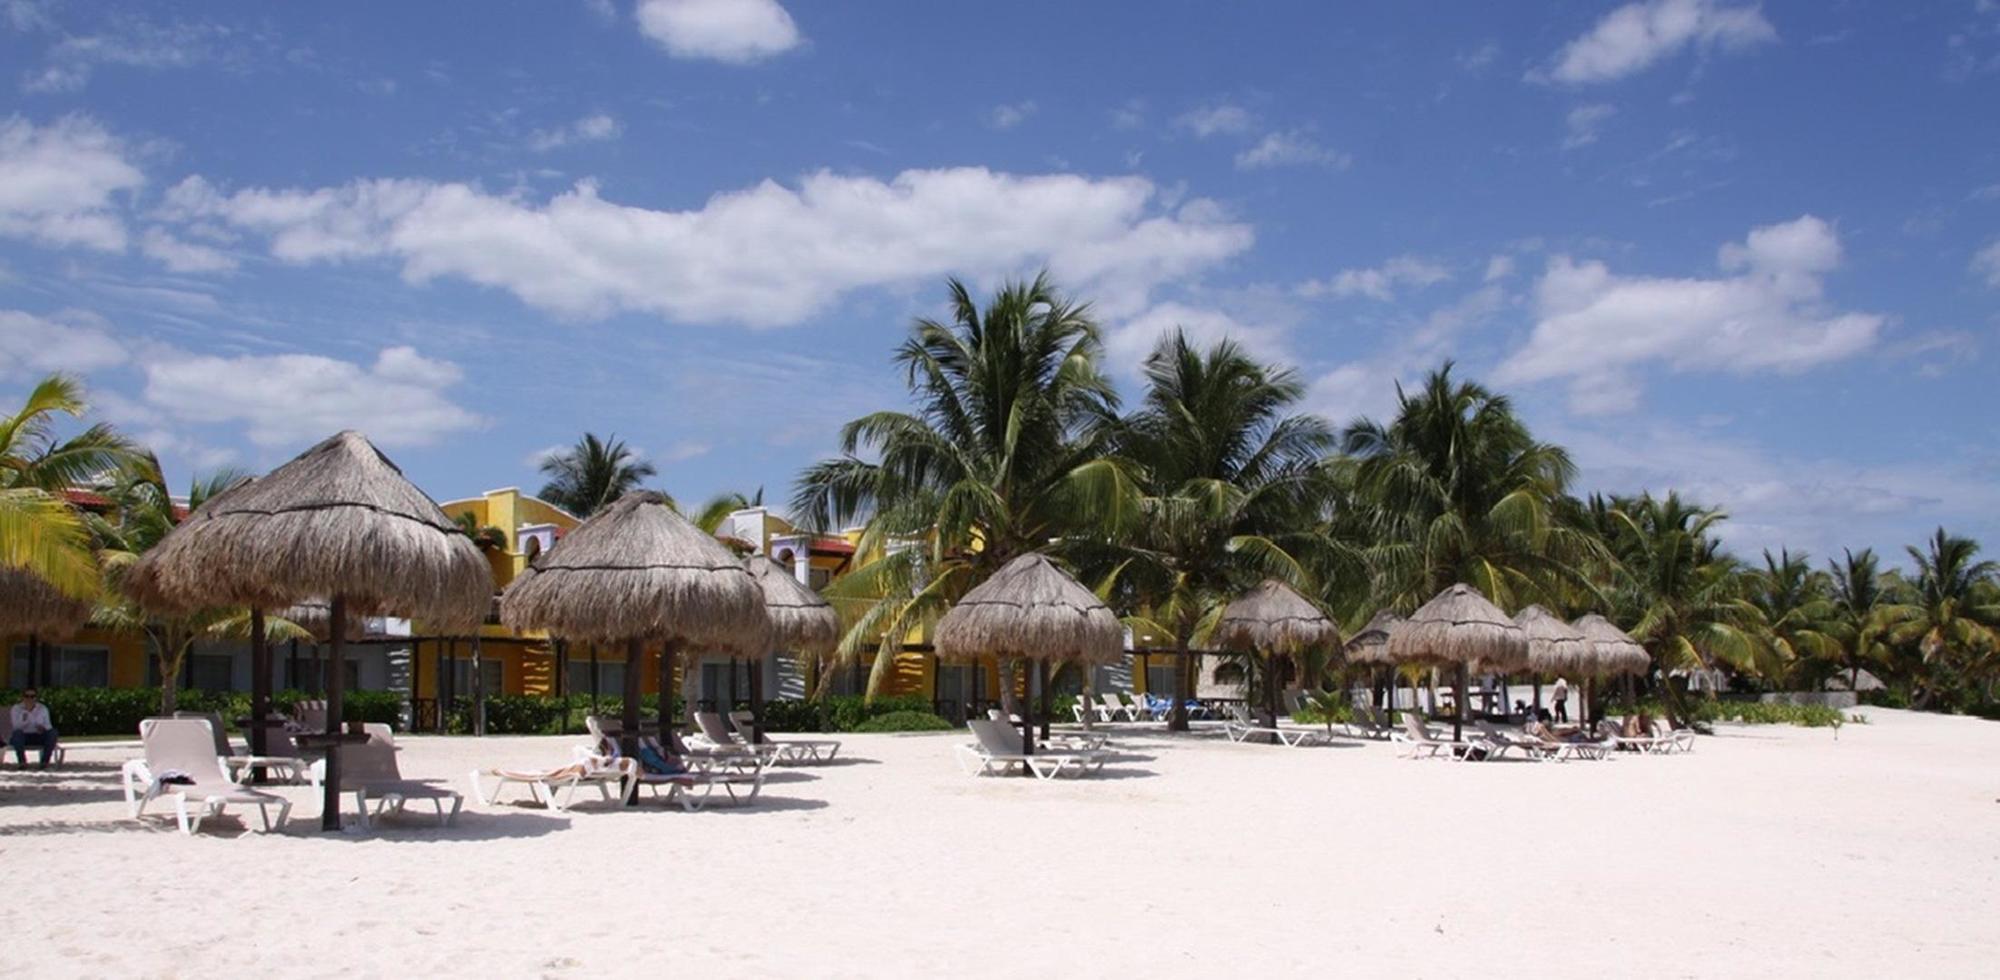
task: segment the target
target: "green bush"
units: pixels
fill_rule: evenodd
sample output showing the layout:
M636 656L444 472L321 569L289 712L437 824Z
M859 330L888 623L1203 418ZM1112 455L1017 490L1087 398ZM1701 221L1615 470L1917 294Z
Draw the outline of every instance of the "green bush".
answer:
M852 731L860 733L947 731L955 727L943 718L928 710L918 711L895 711L871 717L858 724Z
M818 702L800 699L780 699L766 702L764 706L764 722L766 731L784 733L815 733L827 731L829 720L824 706Z
M37 689L59 732L70 736L137 735L140 720L160 715L161 691L157 688L51 688ZM250 716L251 700L249 692L219 692L200 690L180 690L176 697L176 711L211 712L219 715L232 732L238 719ZM398 724L404 699L394 692L356 691L344 695L345 720ZM273 693L273 705L280 711L290 712L293 702L309 698L304 691L286 690ZM0 707L17 702L18 690L0 690Z
M871 704L857 694L825 698L825 708L833 731L850 732L858 730L858 726L868 719L896 712L915 712L932 713L932 704L928 698L912 695L876 698Z
M1716 700L1700 700L1693 703L1691 713L1694 720L1706 722L1729 721L1747 724L1788 724L1806 727L1837 727L1851 720L1839 710L1823 705L1806 705L1752 701Z

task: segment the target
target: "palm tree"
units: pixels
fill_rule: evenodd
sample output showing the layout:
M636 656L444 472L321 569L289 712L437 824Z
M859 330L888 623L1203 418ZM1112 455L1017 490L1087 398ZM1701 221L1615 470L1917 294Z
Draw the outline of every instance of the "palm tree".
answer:
M1938 689L1946 683L1976 683L1985 674L1984 700L1992 701L1993 656L2000 644L2000 601L1991 590L2000 564L1989 560L1975 560L1979 547L1973 539L1951 535L1939 526L1922 551L1913 546L1905 548L1917 568L1912 597L1885 612L1891 624L1887 633L1892 642L1914 645L1931 674L1942 675L1922 685L1916 701L1920 707L1944 692Z
M916 405L913 411L882 411L850 421L841 429L841 456L812 465L798 480L792 510L807 525L820 529L866 518L853 569L826 591L848 625L835 657L851 661L874 649L868 693L877 692L905 638L933 622L958 598L1008 561L1082 532L1126 527L1137 517L1139 492L1131 466L1111 454L1117 400L1112 385L1099 369L1100 339L1087 307L1064 299L1044 274L1030 283L1006 283L981 310L962 283L950 281L950 321L918 319L895 355Z
M1758 605L1745 597L1738 563L1723 552L1711 532L1728 516L1724 512L1692 505L1670 492L1663 500L1649 495L1615 500L1609 516L1619 530L1611 545L1619 564L1618 584L1612 598L1612 618L1632 625L1627 631L1649 651L1663 678L1675 670L1714 670L1718 664L1775 677L1784 667L1783 654L1768 641L1769 628ZM1672 685L1663 683L1671 708L1677 707L1677 695Z
M1235 342L1223 341L1203 352L1178 330L1162 339L1145 363L1146 391L1143 408L1128 420L1122 439L1125 454L1145 468L1144 517L1126 542L1107 542L1133 606L1141 612L1128 620L1142 632L1170 637L1176 651L1176 696L1170 729L1186 729L1185 701L1193 695L1190 649L1206 633L1228 599L1266 577L1278 577L1311 593L1311 581L1300 555L1327 540L1312 533L1318 493L1325 487L1318 464L1336 439L1319 416L1287 413L1303 396L1304 387L1292 371L1266 367L1247 356Z
M719 530L729 515L737 511L763 506L764 489L760 486L749 496L736 491L726 491L711 498L692 516L693 523L703 530L712 534Z
M1378 603L1406 613L1445 588L1461 581L1473 585L1503 608L1515 608L1565 589L1589 589L1584 566L1601 552L1590 535L1556 518L1575 467L1562 447L1536 441L1512 409L1509 399L1474 383L1454 381L1448 361L1411 394L1398 386L1398 413L1387 426L1362 417L1348 427L1342 441L1353 461L1355 502L1365 510L1361 524L1374 543L1367 550Z
M1845 549L1842 562L1828 561L1828 578L1832 595L1830 631L1838 641L1840 662L1849 672L1849 689L1858 692L1859 673L1865 663L1881 663L1888 660L1886 610L1891 605L1877 557L1871 549L1864 548L1858 553Z
M79 383L63 375L51 375L38 382L18 411L0 417L0 565L25 569L69 596L86 599L96 596L99 574L82 517L59 493L82 486L133 459L133 447L106 424L98 423L69 438L59 439L54 429L61 416L81 417L87 409Z
M614 435L601 441L594 433L586 433L572 448L550 454L541 461L539 470L550 477L538 496L580 517L586 517L656 475L656 467L638 457L626 444Z
M483 552L489 552L506 548L507 541L505 531L496 526L479 524L475 515L469 511L454 516L453 521L473 542Z
M137 560L166 537L192 509L246 478L244 473L226 470L192 481L185 506L178 505L167 488L156 459L148 453L100 488L113 504L112 517L88 514L85 518L99 544L98 558L106 581L92 622L100 627L143 632L153 649L161 676L163 713L175 710L179 675L187 654L198 639L244 635L247 612L240 609L216 609L166 615L150 614L138 607L120 588L124 575ZM278 636L283 637L286 624L279 624Z
M1841 649L1832 620L1835 612L1827 577L1811 568L1808 557L1782 548L1777 555L1763 551L1764 569L1749 572L1744 581L1751 601L1758 607L1773 655L1793 665L1794 680L1809 689L1823 684L1826 665L1838 666Z

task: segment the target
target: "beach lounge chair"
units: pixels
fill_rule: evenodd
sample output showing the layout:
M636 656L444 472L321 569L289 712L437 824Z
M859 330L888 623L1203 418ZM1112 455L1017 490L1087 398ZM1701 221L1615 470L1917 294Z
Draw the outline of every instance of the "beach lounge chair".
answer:
M1567 738L1557 737L1540 722L1533 722L1523 729L1522 738L1531 740L1562 754L1564 758L1599 760L1609 758L1616 745L1610 739L1598 740L1579 735Z
M1691 752L1695 742L1695 733L1693 729L1674 725L1671 720L1663 716L1654 719L1655 737L1668 740L1663 747L1663 752Z
M770 744L753 746L738 738L729 728L718 713L709 711L699 711L693 716L700 731L699 742L692 744L697 749L707 749L711 754L726 755L732 754L754 756L765 765L775 764L788 753L779 746Z
M1344 725L1345 731L1352 737L1377 740L1389 739L1393 732L1392 726L1375 721L1373 706L1363 701L1356 701L1351 705L1348 720Z
M1601 731L1607 733L1607 737L1617 750L1634 752L1644 754L1664 754L1672 750L1673 737L1663 737L1652 735L1627 735L1623 733L1623 724L1621 720L1610 716L1601 716L1598 723Z
M532 798L550 810L561 811L570 807L578 787L587 784L596 786L604 800L623 800L638 767L633 760L624 758L607 759L592 753L581 753L577 761L568 765L542 770L491 768L471 771L470 782L475 800L482 805L497 803L506 787L516 785L528 787ZM495 780L491 793L486 792L482 782L487 779Z
M1493 723L1484 720L1476 722L1476 726L1486 742L1495 748L1493 754L1495 758L1503 757L1509 750L1527 758L1542 761L1563 761L1574 756L1571 744L1555 740L1547 740L1524 733L1516 734L1501 729Z
M280 829L290 814L291 803L280 796L240 786L229 774L222 758L215 753L215 737L206 718L157 718L140 727L144 758L125 762L121 773L126 801L132 817L138 820L152 801L165 797L173 799L179 830L192 836L207 817L219 815L231 804L256 806L266 833ZM268 808L279 808L274 821Z
M1323 741L1323 734L1309 729L1260 726L1253 717L1246 706L1234 703L1230 707L1234 719L1225 721L1225 733L1232 742L1242 742L1253 735L1271 735L1278 743L1291 747L1299 747L1306 744Z
M640 787L649 788L658 799L664 790L665 802L678 803L686 812L695 812L707 806L719 788L733 803L744 805L753 802L762 790L764 766L755 758L740 756L734 761L748 764L746 768L739 768L729 761L706 759L661 751L661 742L643 737L666 760L679 762L688 769L679 773L653 773L624 755L618 738L604 733L603 726L591 725L596 736L592 747L578 749L579 761L590 761L601 767L620 767L629 774L621 799L635 800ZM593 716L587 718L587 725L596 720ZM740 795L738 791L746 787L748 792Z
M839 740L823 739L802 739L796 738L774 739L766 735L758 734L753 741L756 746L774 746L779 749L776 761L807 764L832 761L836 756L842 744ZM755 729L753 712L747 711L731 711L728 718L736 733L745 743L752 742Z
M372 796L377 802L374 819L402 813L410 800L429 800L433 804L440 826L449 826L462 808L463 795L433 780L409 780L400 773L392 729L387 724L369 723L362 728L368 737L366 742L340 745L339 794L353 794L361 827L364 831L372 825L367 802Z
M1052 746L1039 746L1033 755L1026 754L1017 734L995 720L968 720L968 727L978 740L976 744L966 744L956 747L962 769L973 775L1009 775L1025 771L1040 779L1052 779L1065 773L1082 776L1101 769L1107 753L1090 750L1062 750Z
M1140 715L1136 713L1133 708L1122 701L1117 694L1107 692L1098 694L1098 704L1095 709L1100 721L1107 723L1120 721L1122 716L1123 720L1140 721Z
M327 709L325 700L303 700L294 703L293 720L300 731L312 733L322 732L326 730Z
M1052 733L1048 739L1038 739L1038 744L1046 744L1063 751L1094 751L1107 749L1109 735L1098 732L1080 733ZM1008 730L1015 743L1019 744L1019 730L1023 723L1020 716L1009 714L1000 709L988 709L988 719Z
M264 755L251 755L247 749L239 753L232 746L225 732L221 716L214 712L195 712L175 711L172 718L198 718L208 721L214 734L215 749L233 779L239 783L245 781L257 767L274 770L291 782L318 785L323 763L317 766L301 757L290 737L277 729L267 731L267 750L282 747L282 751L269 751Z
M1396 740L1407 747L1399 754L1411 759L1445 758L1457 761L1477 761L1487 759L1495 751L1482 741L1452 741L1435 738L1413 711L1402 714L1403 726L1401 737Z

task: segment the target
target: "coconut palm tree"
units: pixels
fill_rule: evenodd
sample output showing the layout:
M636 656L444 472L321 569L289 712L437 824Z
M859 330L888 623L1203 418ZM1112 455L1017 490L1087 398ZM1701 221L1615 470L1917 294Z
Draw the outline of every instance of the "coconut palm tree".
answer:
M586 433L573 447L547 455L538 468L551 479L540 490L539 496L579 517L587 517L655 475L656 467L645 461L614 435L602 440L592 433Z
M1337 440L1323 418L1288 411L1302 399L1305 389L1293 371L1261 365L1228 340L1200 350L1179 329L1161 340L1143 366L1146 385L1143 407L1127 421L1121 439L1123 453L1145 469L1144 517L1125 541L1107 542L1132 607L1140 611L1128 621L1142 633L1170 637L1176 651L1176 698L1169 728L1186 729L1185 701L1193 695L1190 649L1210 628L1225 603L1264 577L1278 577L1309 593L1313 591L1305 560L1328 540L1313 533L1317 500L1325 485L1319 463Z
M1782 548L1775 557L1768 549L1763 552L1764 568L1749 572L1743 580L1751 599L1762 615L1766 637L1774 655L1792 665L1794 680L1807 689L1823 684L1828 665L1838 666L1841 648L1833 621L1835 612L1826 575L1812 569L1807 556Z
M148 614L120 588L125 572L145 553L160 543L193 509L247 477L241 472L226 469L192 481L184 506L176 502L168 490L156 459L148 453L98 488L113 503L111 516L88 514L84 517L99 545L98 558L106 581L92 623L104 628L142 632L153 649L161 679L162 712L173 712L177 702L178 679L187 654L197 640L247 635L247 612L239 609L212 609L166 615ZM290 625L277 622L273 636L285 638Z
M57 422L63 417L81 417L87 410L80 385L68 376L52 375L40 380L17 411L0 417L0 565L24 569L68 595L84 599L95 597L100 578L82 517L59 493L83 486L134 458L132 445L104 423L95 424L66 439L56 435Z
M1516 608L1564 589L1589 589L1585 565L1601 552L1591 535L1557 518L1575 467L1562 447L1535 440L1513 410L1510 400L1475 383L1455 381L1448 361L1411 393L1398 386L1398 412L1387 425L1362 417L1343 433L1344 450L1352 458L1355 504L1363 509L1362 526L1373 543L1367 548L1378 603L1407 613L1441 590L1459 582L1471 584L1503 608Z
M1930 678L1921 683L1916 702L1921 707L1945 692L1942 687L1984 683L1983 700L1991 701L1996 652L2000 652L2000 599L1992 588L2000 571L2000 563L1976 559L1980 547L1973 539L1950 535L1940 526L1921 550L1913 546L1905 548L1917 571L1911 595L1885 612L1891 642L1915 646Z
M701 529L712 534L719 530L729 515L737 511L763 506L764 489L760 486L749 496L736 491L724 491L707 500L694 515L690 515L691 520Z
M463 512L453 517L453 522L459 526L482 552L489 552L506 548L506 532L497 526L480 524L472 512Z
M982 309L962 283L951 280L949 320L918 319L895 355L916 405L912 411L881 411L848 422L841 431L839 456L816 464L800 475L792 510L807 525L821 529L866 518L853 569L826 592L847 626L835 657L850 660L874 651L868 691L877 692L904 640L939 617L954 600L1013 558L1085 531L1128 527L1138 515L1139 488L1131 465L1111 454L1117 398L1099 367L1100 339L1087 307L1065 299L1045 276L1002 286Z
M1838 641L1839 665L1849 671L1849 690L1858 690L1860 671L1864 664L1884 664L1890 656L1887 646L1887 612L1892 603L1877 556L1871 549L1864 548L1859 553L1846 549L1841 562L1828 561L1827 575L1831 593L1829 631Z

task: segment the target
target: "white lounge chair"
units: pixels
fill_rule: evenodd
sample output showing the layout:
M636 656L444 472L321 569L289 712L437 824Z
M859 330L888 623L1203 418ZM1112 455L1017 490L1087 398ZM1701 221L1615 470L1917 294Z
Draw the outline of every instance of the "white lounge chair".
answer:
M1098 694L1098 705L1096 710L1101 722L1112 723L1122 720L1137 721L1142 720L1142 712L1135 711L1134 707L1123 702L1117 694L1106 692Z
M587 784L595 786L605 801L622 800L627 794L627 788L638 768L634 760L626 758L605 759L593 753L581 753L578 760L568 765L542 770L492 768L471 771L469 779L475 800L482 806L497 803L508 786L526 786L534 800L550 810L563 811L571 805L578 787ZM487 778L494 781L491 793L486 791L483 783Z
M192 836L207 817L220 815L230 803L258 807L265 833L281 829L293 805L282 797L238 785L228 772L224 760L215 753L214 735L208 721L202 718L158 718L140 728L145 757L125 762L121 773L126 801L133 819L142 817L147 806L157 798L172 797L180 831ZM275 821L268 810L273 805L279 809Z
M1047 739L1038 739L1038 744L1047 744L1064 751L1099 751L1108 748L1109 736L1101 732L1067 733L1053 732ZM1010 737L1018 744L1019 740L1019 731L1023 723L1020 716L1009 714L1000 709L988 709L988 718L1011 733Z
M1234 717L1224 723L1225 734L1233 742L1242 742L1254 735L1270 735L1280 744L1290 747L1298 747L1308 744L1323 741L1322 733L1308 729L1260 726L1243 704L1231 704L1230 709Z
M1402 738L1396 739L1407 747L1399 754L1412 759L1443 758L1459 761L1478 761L1489 757L1495 750L1483 741L1458 741L1444 740L1434 737L1413 711L1402 714L1403 724Z
M973 719L966 724L978 740L977 744L962 744L956 748L962 767L971 775L1011 775L1025 770L1040 779L1052 779L1065 773L1081 776L1101 770L1107 753L1091 750L1065 750L1039 746L1033 755L1026 753L1017 733L994 721Z
M1696 732L1690 728L1677 726L1669 719L1663 715L1654 720L1655 728L1655 737L1668 740L1663 751L1685 753L1693 751Z
M753 713L749 711L731 711L728 718L736 733L742 740L760 746L773 746L778 749L777 762L814 763L832 761L837 755L842 743L831 739L802 739L796 738L774 739L756 731Z
M449 826L463 807L463 795L433 780L406 779L400 772L392 729L387 724L367 723L362 727L368 737L366 742L340 745L339 795L353 794L361 828L367 830L372 824L367 801L372 797L377 801L373 819L401 814L410 800L427 800L432 802L440 826Z
M325 765L309 762L300 755L289 735L278 729L267 730L267 755L252 755L247 748L240 753L235 750L226 734L221 716L214 712L193 712L175 711L173 718L198 718L208 721L214 734L215 748L233 779L241 784L258 768L272 769L292 783L309 783L317 788Z
M649 788L657 799L663 795L667 803L678 803L687 813L704 809L719 789L735 804L746 805L754 801L761 791L765 769L760 762L746 757L748 768L738 768L729 761L680 756L660 751L661 745L655 740L645 740L668 761L676 761L689 768L681 773L660 773L648 771L634 759L625 756L618 738L607 734L598 726L599 733L591 750L580 750L580 759L587 755L598 766L624 768L629 776L621 799L635 800L640 787ZM738 791L747 787L747 793L740 795Z
M754 756L765 765L774 764L786 755L786 750L776 745L751 745L738 738L715 712L696 712L694 718L700 731L699 742L693 746L698 749L706 749L715 754L733 754Z
M1358 738L1378 740L1387 739L1393 734L1393 726L1376 722L1372 705L1362 701L1356 701L1350 706L1349 719L1343 726L1349 735Z
M1601 730L1608 733L1607 737L1618 750L1635 752L1643 754L1665 754L1672 751L1674 739L1670 736L1662 737L1651 735L1630 736L1623 734L1623 725L1621 720L1611 716L1601 716L1598 722Z

